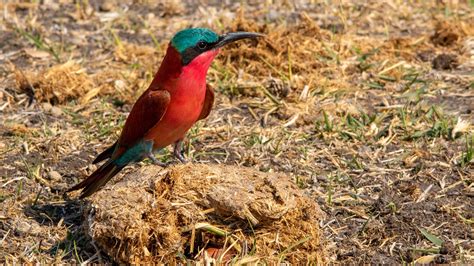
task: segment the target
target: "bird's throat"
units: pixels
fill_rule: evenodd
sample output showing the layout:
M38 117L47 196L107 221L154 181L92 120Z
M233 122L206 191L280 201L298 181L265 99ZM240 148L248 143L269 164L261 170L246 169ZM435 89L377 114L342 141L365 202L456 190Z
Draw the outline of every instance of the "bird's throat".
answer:
M177 80L185 78L187 79L191 78L200 83L205 82L208 70L213 60L219 54L219 49L213 49L205 52L194 58L191 62L186 65L182 65L181 56L177 50L170 45L158 71L149 88L153 90L160 89L165 89L172 93L176 83L183 83Z

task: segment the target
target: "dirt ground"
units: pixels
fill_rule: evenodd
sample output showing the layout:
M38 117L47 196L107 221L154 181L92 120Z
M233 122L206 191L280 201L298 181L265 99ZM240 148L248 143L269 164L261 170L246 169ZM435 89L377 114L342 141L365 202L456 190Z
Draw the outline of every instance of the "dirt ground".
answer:
M81 227L84 202L64 197L62 191L84 178L96 168L90 163L96 155L115 141L135 99L146 89L159 65L168 42L176 31L191 26L209 27L220 33L241 30L261 32L268 36L263 40L242 42L226 47L212 65L207 78L217 94L214 109L209 117L190 130L186 144L186 156L196 162L249 166L264 172L277 171L289 174L306 195L318 203L327 216L321 224L332 263L474 263L474 187L473 183L474 131L474 3L470 1L336 1L254 1L247 3L235 1L61 1L7 1L0 4L0 262L52 263L113 262L90 239ZM167 150L157 156L162 161L175 162ZM126 168L124 172L133 171L149 161ZM121 180L120 174L111 183Z

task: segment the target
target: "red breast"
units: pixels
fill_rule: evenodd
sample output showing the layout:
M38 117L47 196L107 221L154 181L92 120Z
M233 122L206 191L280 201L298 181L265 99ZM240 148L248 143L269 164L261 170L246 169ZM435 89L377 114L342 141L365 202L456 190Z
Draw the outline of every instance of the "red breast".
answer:
M177 55L169 50L163 62L157 75L150 88L154 88L153 85L156 82L160 89L165 89L170 92L171 99L165 114L159 123L148 132L144 139L154 139L154 148L162 148L171 144L184 137L186 133L194 124L197 120L202 110L205 97L206 83L206 78L207 72L214 58L219 53L219 49L213 49L199 55L191 62L187 65L179 68L175 68L174 60L165 60L170 55ZM168 63L171 71L161 71L165 66L165 70Z

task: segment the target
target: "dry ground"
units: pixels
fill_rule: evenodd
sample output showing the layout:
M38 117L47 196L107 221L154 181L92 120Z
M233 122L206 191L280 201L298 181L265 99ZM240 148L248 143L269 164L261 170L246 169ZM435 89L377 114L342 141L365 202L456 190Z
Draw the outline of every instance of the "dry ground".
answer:
M217 101L210 117L190 130L186 148L187 156L196 162L251 166L262 171L281 171L292 175L295 183L328 214L322 224L332 261L347 263L396 263L407 262L472 263L474 254L472 225L474 217L473 158L474 58L473 1L368 1L290 1L240 4L229 1L192 1L182 4L178 1L145 2L79 1L10 2L0 2L0 222L0 262L112 262L90 240L80 227L83 202L64 199L61 190L85 178L94 168L90 163L96 154L115 141L134 100L146 88L158 66L168 41L174 32L189 26L207 26L219 31L246 30L265 33L269 37L259 42L244 42L226 48L210 69L209 81L217 91ZM167 150L158 156L165 161L172 160Z

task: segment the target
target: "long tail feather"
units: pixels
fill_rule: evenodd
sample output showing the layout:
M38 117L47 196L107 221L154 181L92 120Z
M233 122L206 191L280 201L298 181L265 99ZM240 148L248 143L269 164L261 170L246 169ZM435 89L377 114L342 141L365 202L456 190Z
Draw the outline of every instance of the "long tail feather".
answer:
M98 181L91 184L85 187L82 192L80 196L81 200L82 199L91 195L97 191L119 172L123 169L123 166L113 166L111 170L110 171L106 173L107 174L98 180Z
M116 147L117 143L117 140L116 142L104 151L97 156L93 162L93 164L96 164L102 161L111 157Z
M111 159L103 165L88 177L84 180L66 191L69 192L80 189L83 189L80 197L81 199L89 196L100 189L106 183L121 170L125 166L119 166L115 164Z

